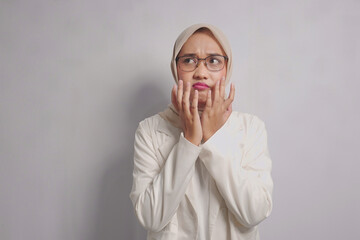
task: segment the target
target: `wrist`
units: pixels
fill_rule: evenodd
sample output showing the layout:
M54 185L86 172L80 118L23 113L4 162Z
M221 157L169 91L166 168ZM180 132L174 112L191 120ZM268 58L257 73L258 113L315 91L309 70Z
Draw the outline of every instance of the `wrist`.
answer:
M193 144L197 146L199 146L201 142L201 137L192 136L191 134L186 134L188 133L184 132L184 136L186 140L187 140Z
M199 141L195 139L189 139L185 137L188 141L197 146L199 146L201 142L201 140Z
M208 133L206 134L204 134L204 136L202 140L204 141L202 142L205 142L214 134Z

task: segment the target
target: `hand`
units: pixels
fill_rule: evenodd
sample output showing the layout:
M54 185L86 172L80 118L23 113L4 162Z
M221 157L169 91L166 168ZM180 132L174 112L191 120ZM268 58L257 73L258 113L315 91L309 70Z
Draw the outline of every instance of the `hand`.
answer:
M230 115L232 111L232 103L234 99L235 93L235 88L233 84L231 84L230 89L229 97L225 100L224 98L225 94L225 76L221 80L216 83L214 95L212 101L211 90L208 91L206 105L201 117L201 121L203 133L203 142L205 142L219 129L224 125Z
M203 137L201 124L200 117L198 111L198 91L196 90L190 107L190 95L191 87L189 81L185 86L185 90L183 90L183 81L179 80L178 88L175 84L172 90L172 95L171 99L174 106L178 112L182 123L182 128L184 133L184 137L195 145L199 146Z

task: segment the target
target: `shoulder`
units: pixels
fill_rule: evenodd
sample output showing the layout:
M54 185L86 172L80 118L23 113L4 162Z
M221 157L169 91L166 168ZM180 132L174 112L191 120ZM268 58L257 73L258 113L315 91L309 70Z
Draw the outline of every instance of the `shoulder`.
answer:
M135 132L135 144L138 143L149 144L151 145L154 139L154 133L157 128L158 125L161 120L161 117L157 114L154 115L146 118L139 122L138 126Z
M230 125L234 126L238 125L241 126L236 128L241 130L240 131L236 131L233 127L229 129L235 133L232 134L234 134L238 133L240 137L239 139L244 139L244 141L245 145L250 146L254 146L255 142L262 143L257 146L266 146L267 144L267 132L266 128L265 123L261 118L254 114L233 111L232 116L232 124Z
M229 119L230 125L241 129L259 128L265 127L265 123L264 122L261 118L256 115L250 113L235 111L233 111Z
M139 127L146 129L155 129L159 124L163 120L159 114L155 114L155 115L148 117L139 122Z
M156 132L160 132L164 133L168 135L177 135L179 130L175 127L169 122L163 118L161 117L159 113L158 113L154 115L146 118L140 122L138 127L137 132L142 131L140 132L145 132L149 135L151 135Z

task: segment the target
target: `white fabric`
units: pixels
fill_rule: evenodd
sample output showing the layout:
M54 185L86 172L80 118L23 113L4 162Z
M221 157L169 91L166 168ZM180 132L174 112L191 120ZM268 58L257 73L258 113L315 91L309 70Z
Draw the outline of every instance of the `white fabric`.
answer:
M271 162L267 145L267 135L264 123L257 117L248 113L232 112L226 123L206 142L199 146L195 146L184 138L181 130L165 120L158 114L144 120L140 123L135 135L133 185L130 195L136 214L140 222L148 231L147 239L197 239L198 233L202 223L198 221L199 216L208 214L208 228L210 239L237 239L258 240L259 236L257 225L269 215L272 209L272 196L273 184L271 176ZM203 213L204 209L196 205L196 191L199 187L194 177L196 159L202 162L211 177L209 196L209 213Z
M192 182L194 190L194 196L195 202L194 206L197 210L198 222L198 240L205 240L210 239L209 234L209 221L208 223L209 218L210 198L210 184L211 178L207 170L202 161L198 158L195 164L195 172L192 178Z

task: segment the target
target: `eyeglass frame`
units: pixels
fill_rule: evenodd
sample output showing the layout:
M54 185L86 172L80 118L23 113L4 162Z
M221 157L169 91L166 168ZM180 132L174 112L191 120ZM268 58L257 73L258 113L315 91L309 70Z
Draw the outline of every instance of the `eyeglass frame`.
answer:
M177 64L180 58L186 57L193 58L197 59L197 63L194 69L190 71L186 71L182 69L181 70L185 72L191 72L195 70L198 66L201 60L204 60L204 63L206 67L209 71L214 72L220 71L225 67L225 63L224 65L221 69L217 70L210 70L207 65L206 59L210 57L216 57L214 56L224 57L225 62L227 62L229 58L226 56L221 55L219 54L215 54L217 55L212 55L208 56L205 58L199 58L194 56L190 56L184 55L179 57L179 56L175 58Z

